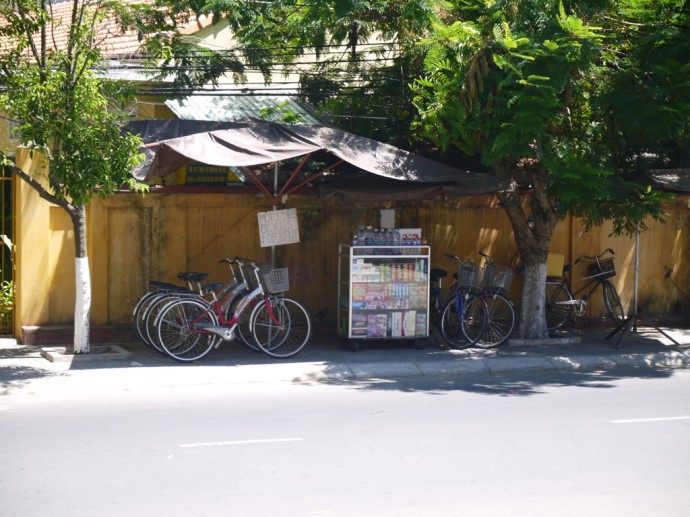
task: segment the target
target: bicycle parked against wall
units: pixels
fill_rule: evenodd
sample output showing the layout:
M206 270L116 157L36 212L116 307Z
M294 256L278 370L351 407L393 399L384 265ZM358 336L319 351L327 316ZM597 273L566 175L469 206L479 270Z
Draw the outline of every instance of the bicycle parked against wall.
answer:
M616 274L614 262L614 251L609 247L597 256L580 256L574 264L585 263L587 275L579 280L587 282L574 292L565 274L573 268L569 265L564 265L562 277L547 277L545 306L548 331L559 329L569 321L586 313L588 301L596 289L601 285L603 300L609 316L617 329L622 328L626 321L626 317L618 291L610 280Z
M488 310L485 302L479 295L483 288L483 270L477 265L451 254L445 254L446 257L456 261L458 269L454 283L450 286L448 294L439 312L439 305L436 301L436 324L444 340L449 347L455 349L466 349L477 343L482 336L488 324Z
M247 282L241 269L232 267L240 264L237 260L225 258L219 262L228 265L233 278L225 284L219 283L201 284L208 277L207 273L186 272L178 274L178 278L187 282L188 288L154 280L148 284L154 289L143 295L134 310L135 325L137 332L144 343L151 348L165 354L158 341L157 330L155 323L160 311L169 304L181 298L193 298L202 303L211 304L208 300L212 295L222 301L222 309L225 315L232 314L234 305L248 291ZM259 350L258 346L254 345L248 327L248 321L249 313L241 320L237 330L236 338L242 343L255 350Z
M516 317L514 305L510 299L505 295L510 288L514 273L511 268L495 264L492 258L485 253L479 252L485 261L484 272L484 284L480 295L487 306L488 316L487 325L480 339L476 342L476 346L483 348L492 348L500 346L508 340L512 334L516 325Z
M198 298L184 297L170 303L161 310L155 322L157 330L158 343L169 356L179 361L188 362L200 359L223 341L230 341L236 338L239 326L248 313L248 328L251 334L251 343L273 358L289 358L300 352L310 339L312 328L310 314L301 303L284 295L289 287L287 269L276 269L240 259L235 259L250 289L232 306L232 314L226 314L227 308L222 298L217 298L214 293L212 302Z

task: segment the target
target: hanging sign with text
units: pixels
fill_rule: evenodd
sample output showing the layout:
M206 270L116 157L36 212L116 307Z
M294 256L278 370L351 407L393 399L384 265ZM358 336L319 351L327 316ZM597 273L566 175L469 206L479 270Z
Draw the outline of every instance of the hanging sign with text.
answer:
M260 246L265 247L295 243L299 243L299 233L296 209L292 209L280 210L268 212L262 212L258 213L258 219L260 239Z

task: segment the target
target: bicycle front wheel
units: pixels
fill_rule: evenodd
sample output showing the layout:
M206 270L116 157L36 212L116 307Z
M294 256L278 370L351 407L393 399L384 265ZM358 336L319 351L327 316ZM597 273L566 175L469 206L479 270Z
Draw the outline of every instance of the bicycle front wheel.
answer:
M486 328L480 339L476 342L476 346L487 349L496 347L501 345L509 338L513 331L515 326L515 311L512 302L503 295L499 293L494 293L483 298L486 304L488 313L488 320Z
M218 318L207 302L194 299L181 299L166 306L158 316L156 325L159 344L165 353L174 359L183 362L189 362L197 360L208 354L221 338L203 329L218 325Z
M450 348L457 349L463 349L474 345L480 338L485 329L487 320L485 303L477 296L460 293L456 293L446 302L441 315L441 334Z
M625 324L626 318L625 313L619 294L614 286L611 282L607 281L603 283L603 290L604 300L608 313L616 328L620 328Z
M568 302L572 301L572 297L570 293L561 283L555 282L547 282L545 296L545 311L547 327L548 331L558 330L569 320L572 307Z
M265 353L271 357L278 358L287 358L295 356L307 345L311 337L312 329L311 318L307 309L299 302L291 298L277 297L272 296L255 307L250 318L250 325L255 344Z

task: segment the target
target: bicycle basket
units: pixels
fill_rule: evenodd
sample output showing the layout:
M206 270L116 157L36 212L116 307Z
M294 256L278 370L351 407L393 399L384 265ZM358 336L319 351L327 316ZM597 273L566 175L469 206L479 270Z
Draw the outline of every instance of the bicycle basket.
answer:
M241 265L242 275L245 280L246 280L249 290L255 290L258 286L258 282L253 266L249 265Z
M493 291L509 291L514 272L511 268L505 266L495 265L491 265L486 268L485 274L487 278L486 280L486 284L489 289Z
M477 265L470 263L463 263L459 265L458 272L458 284L460 288L472 291L478 291L482 289L484 285L484 270Z
M598 278L599 279L604 279L612 277L616 275L614 263L613 258L609 258L604 260L594 262L588 265L588 270L590 275Z
M277 293L289 290L289 283L288 268L280 268L278 269L273 269L269 272L263 274L263 281L267 292L272 293Z

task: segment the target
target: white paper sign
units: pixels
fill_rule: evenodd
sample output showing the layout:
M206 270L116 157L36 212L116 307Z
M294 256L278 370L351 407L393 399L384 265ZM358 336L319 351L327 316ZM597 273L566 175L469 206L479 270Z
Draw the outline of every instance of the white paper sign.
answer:
M299 243L299 233L296 209L289 209L258 213L258 219L260 239L260 246L265 247L295 243Z

